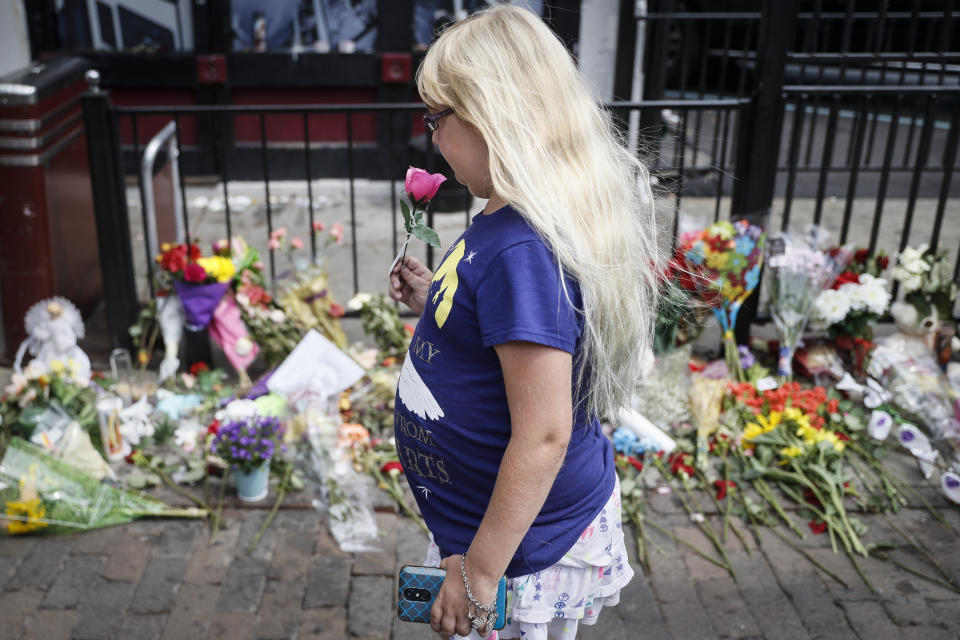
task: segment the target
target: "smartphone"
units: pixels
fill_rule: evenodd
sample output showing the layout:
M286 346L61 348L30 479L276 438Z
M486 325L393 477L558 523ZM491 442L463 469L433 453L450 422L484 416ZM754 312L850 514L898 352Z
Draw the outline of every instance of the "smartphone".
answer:
M405 565L400 570L398 582L397 616L400 620L427 623L430 619L430 610L445 577L445 571L438 567ZM501 577L498 586L496 600L496 618L493 629L500 630L505 626L506 620L505 610L506 606L506 577Z

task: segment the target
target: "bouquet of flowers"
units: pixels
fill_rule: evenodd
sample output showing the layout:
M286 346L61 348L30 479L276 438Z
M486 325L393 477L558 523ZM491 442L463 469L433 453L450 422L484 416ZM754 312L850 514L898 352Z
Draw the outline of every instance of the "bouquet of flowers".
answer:
M281 452L285 450L285 445L280 444L284 432L281 422L275 417L253 415L249 418L235 419L219 426L216 434L210 444L210 452L222 460L229 466L249 474L268 462L276 455L278 446Z
M779 352L778 374L788 380L792 379L792 359L798 343L805 329L815 302L821 292L835 280L838 272L844 268L849 260L850 252L844 248L828 253L821 252L811 240L817 236L815 230L806 241L796 241L789 234L781 233L768 243L768 267L772 272L770 300L771 314L781 336Z
M953 278L949 263L947 250L933 250L924 243L915 248L908 247L900 254L896 265L892 271L892 277L899 282L905 293L904 299L915 307L920 317L925 317L935 312L940 320L951 320L954 304L959 289Z
M695 340L704 326L706 307L696 302L697 290L696 284L685 264L682 248L678 248L674 254L661 278L661 293L654 333L654 351L658 356L668 352L676 347Z
M236 272L233 260L222 255L202 256L199 245L192 243L161 244L161 253L156 259L161 269L157 277L163 285L160 290L167 292L171 286L181 301L188 328L198 330L207 326Z
M206 517L208 510L196 508L173 508L149 496L121 490L46 453L19 438L13 438L4 451L0 451L0 502L3 508L0 512L0 531L13 535L35 532L46 533L74 532L125 523L140 517Z
M280 275L276 288L276 304L286 315L303 328L302 333L314 327L342 349L346 347L347 340L338 320L345 312L343 307L334 301L329 289L328 276L325 264L325 250L330 244L342 244L343 228L339 222L332 225L331 231L324 236L325 226L321 221L313 224L314 246L321 248L316 260L311 262L306 256L298 256L304 242L298 237L287 238L287 230L282 227L272 232L269 246L272 250L281 249L286 253L292 269Z
M403 357L409 345L414 330L410 325L402 323L396 308L385 295L379 294L375 296L364 293L359 293L347 303L347 307L351 310L359 313L364 331L376 344L382 357L397 356Z
M729 369L740 380L745 379L734 335L737 316L742 304L758 285L763 260L765 236L761 228L744 220L734 222L720 221L703 230L686 233L681 238L681 250L694 283L703 301L712 309L720 324L723 333L725 357Z
M821 292L814 302L814 319L821 327L825 327L830 338L834 340L841 353L848 354L848 362L858 374L862 375L866 358L872 348L873 327L879 318L886 313L891 299L886 280L873 275L861 266L867 263L854 260L853 265L838 275L830 288Z

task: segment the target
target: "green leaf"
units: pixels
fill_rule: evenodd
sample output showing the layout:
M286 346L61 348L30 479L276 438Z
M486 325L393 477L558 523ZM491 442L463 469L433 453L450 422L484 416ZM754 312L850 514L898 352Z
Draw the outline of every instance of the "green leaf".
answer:
M411 233L413 225L410 209L405 200L400 199L401 212L403 216L404 222L404 227L407 233Z
M435 230L423 224L418 224L410 231L414 236L432 246L438 248L441 246L439 236Z

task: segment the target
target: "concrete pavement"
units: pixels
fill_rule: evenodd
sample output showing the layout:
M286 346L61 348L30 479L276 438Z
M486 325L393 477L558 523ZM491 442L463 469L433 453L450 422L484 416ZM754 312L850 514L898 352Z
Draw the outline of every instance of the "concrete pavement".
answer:
M401 564L421 563L427 538L411 520L395 513L387 500L377 497L381 553L342 553L328 531L325 516L309 506L310 493L292 493L252 555L246 551L272 505L273 495L252 509L227 499L227 527L212 544L205 522L142 520L128 525L75 535L0 539L0 638L88 639L197 639L402 640L433 637L426 626L395 620L395 575ZM579 638L595 640L727 638L806 639L952 639L960 637L960 595L885 562L861 558L862 570L877 592L872 594L844 554L834 554L825 535L791 539L847 584L843 587L766 528L759 548L746 527L737 522L749 547L730 535L726 547L738 580L648 526L653 572L646 577L633 559L636 576L615 608L604 610L597 626L584 628ZM915 539L960 584L960 538L934 521L924 508L910 508L890 517L863 516L870 529L867 541L893 543L892 556L907 566L935 573L888 523ZM710 545L673 495L652 494L647 517L709 553ZM935 503L954 528L960 531L960 510L940 499L937 491L923 482L912 461L896 453L889 464ZM160 492L167 501L178 502L176 494ZM719 523L719 514L707 514L708 522ZM631 556L637 549L628 527Z

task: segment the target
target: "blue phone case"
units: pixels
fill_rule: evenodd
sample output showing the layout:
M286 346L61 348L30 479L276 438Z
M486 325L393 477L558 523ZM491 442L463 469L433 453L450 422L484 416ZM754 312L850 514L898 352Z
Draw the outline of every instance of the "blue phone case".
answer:
M415 622L428 623L430 619L430 610L445 577L445 570L436 567L405 565L400 570L398 583L397 606L397 615L400 620ZM498 584L496 603L497 617L492 629L499 630L505 626L506 578L502 577Z

